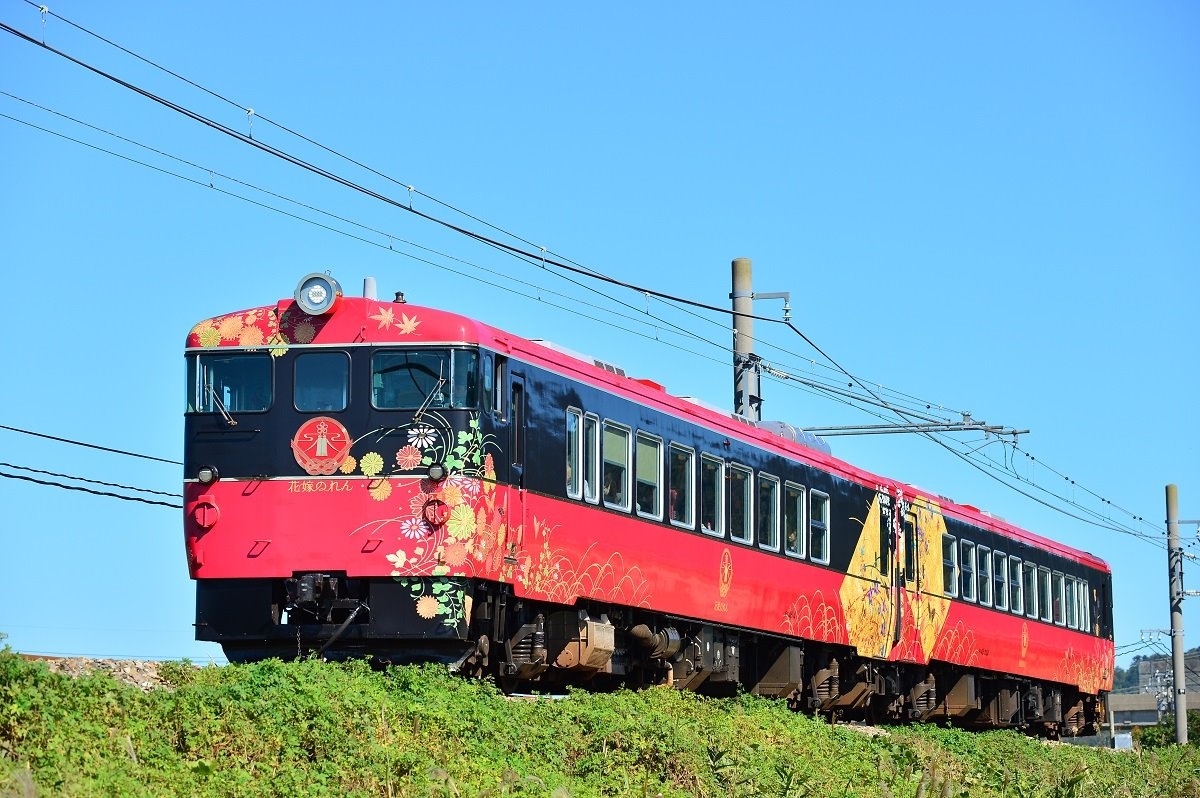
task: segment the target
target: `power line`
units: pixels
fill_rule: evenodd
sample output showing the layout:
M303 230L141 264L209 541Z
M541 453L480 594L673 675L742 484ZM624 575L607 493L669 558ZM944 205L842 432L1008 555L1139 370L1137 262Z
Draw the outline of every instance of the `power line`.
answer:
M147 460L182 466L183 462L146 455L65 438L0 424L0 429L74 445Z
M182 509L183 505L165 502L92 489L79 486L74 486L52 481L42 480L25 476L0 472L0 477L19 480L33 483L44 486L55 487L62 489L87 493L93 495L118 499L178 509Z
M173 498L182 498L182 494L160 491L121 484L91 479L72 475L54 472L4 462L0 462L0 466L43 475L67 479L121 489Z

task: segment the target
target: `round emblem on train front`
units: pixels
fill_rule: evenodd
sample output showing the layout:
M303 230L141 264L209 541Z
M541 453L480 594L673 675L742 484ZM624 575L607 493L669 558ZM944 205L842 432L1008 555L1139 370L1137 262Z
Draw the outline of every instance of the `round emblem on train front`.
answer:
M334 474L345 459L350 449L352 442L348 432L342 424L330 417L318 416L306 421L297 431L291 442L291 447L297 463L309 474L315 476L326 476Z

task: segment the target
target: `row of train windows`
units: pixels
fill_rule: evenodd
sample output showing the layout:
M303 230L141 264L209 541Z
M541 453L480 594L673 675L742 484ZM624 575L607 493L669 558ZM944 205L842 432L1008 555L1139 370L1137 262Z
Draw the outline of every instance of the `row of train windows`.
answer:
M413 349L375 352L371 359L371 403L374 408L386 410L421 408L476 408L479 400L478 354L474 351L457 349ZM273 402L274 369L273 358L266 352L215 354L203 353L189 359L189 410L201 412L259 412L269 410ZM296 410L303 412L340 412L348 407L350 399L350 357L345 351L304 352L295 358L293 373L293 401ZM484 376L485 383L490 383L490 373Z
M762 548L819 563L829 562L830 519L828 495L750 468L706 453L696 454L695 449L672 442L664 444L663 438L570 407L566 414L566 496L624 512L634 510L639 517L662 521L665 515L671 524L693 530L698 526L703 533Z
M1090 596L1088 582L982 546L947 535L943 537L943 578L946 595L981 604L1074 629L1089 631Z

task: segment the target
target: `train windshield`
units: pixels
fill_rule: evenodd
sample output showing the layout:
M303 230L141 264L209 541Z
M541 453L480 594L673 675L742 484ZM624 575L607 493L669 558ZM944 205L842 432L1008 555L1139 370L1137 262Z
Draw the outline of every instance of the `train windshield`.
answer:
M479 383L478 355L476 351L460 349L412 349L408 350L389 350L376 352L372 359L372 403L375 408L387 410L429 408L475 409L478 405Z
M273 370L272 357L267 353L213 354L198 354L188 359L188 412L215 413L258 412L267 410L272 402Z

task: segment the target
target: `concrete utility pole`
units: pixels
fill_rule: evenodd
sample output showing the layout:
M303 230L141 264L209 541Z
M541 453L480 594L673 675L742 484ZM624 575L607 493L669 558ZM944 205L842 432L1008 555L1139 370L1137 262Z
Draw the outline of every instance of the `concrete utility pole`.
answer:
M1172 643L1172 659L1176 736L1176 744L1186 744L1188 740L1183 616L1182 607L1184 598L1183 581L1183 552L1180 544L1178 510L1178 490L1176 485L1169 483L1166 487L1166 500L1168 544L1168 560L1170 587L1170 631Z
M734 377L734 405L736 413L748 419L757 421L761 419L761 398L759 386L759 373L754 362L752 264L750 258L737 258L732 261L732 299L734 339L733 355Z

